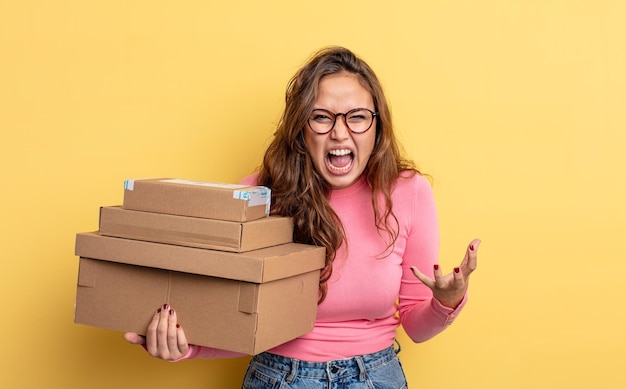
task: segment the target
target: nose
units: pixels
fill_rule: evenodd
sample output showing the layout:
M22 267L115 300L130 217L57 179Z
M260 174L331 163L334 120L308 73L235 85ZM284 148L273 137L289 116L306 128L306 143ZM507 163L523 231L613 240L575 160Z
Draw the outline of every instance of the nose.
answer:
M335 123L330 133L331 138L339 140L347 139L350 131L346 123L346 119L345 114L337 114L335 118Z

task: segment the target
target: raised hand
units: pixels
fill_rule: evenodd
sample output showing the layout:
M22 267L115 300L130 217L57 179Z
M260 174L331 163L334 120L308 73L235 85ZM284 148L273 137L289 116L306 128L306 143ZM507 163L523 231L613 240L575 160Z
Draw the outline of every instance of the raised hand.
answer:
M468 246L464 257L459 267L455 267L452 273L444 275L438 264L434 264L434 280L421 272L415 267L411 267L413 274L423 283L432 290L434 298L438 300L443 305L450 308L455 308L459 305L467 291L470 274L477 268L477 250L481 241L475 238Z

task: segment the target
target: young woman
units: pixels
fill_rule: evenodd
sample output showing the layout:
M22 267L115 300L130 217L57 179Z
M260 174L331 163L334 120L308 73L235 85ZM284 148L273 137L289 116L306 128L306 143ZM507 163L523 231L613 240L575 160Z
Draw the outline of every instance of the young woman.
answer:
M311 332L252 358L242 388L406 388L406 380L394 346L397 327L401 324L413 342L422 342L438 334L453 322L465 304L469 276L476 267L479 239L468 244L462 263L446 276L437 265L439 238L436 209L431 186L411 162L402 156L394 135L389 108L379 81L370 67L350 51L339 46L318 51L291 79L286 92L286 106L272 143L267 150L260 170L242 182L263 185L272 188L272 213L295 218L294 241L326 247L326 265L321 274L318 312L314 328ZM142 344L152 356L171 361L200 357L205 358L232 357L234 353L188 344L174 310L166 305L156 312L145 338L130 332L124 336L131 343Z

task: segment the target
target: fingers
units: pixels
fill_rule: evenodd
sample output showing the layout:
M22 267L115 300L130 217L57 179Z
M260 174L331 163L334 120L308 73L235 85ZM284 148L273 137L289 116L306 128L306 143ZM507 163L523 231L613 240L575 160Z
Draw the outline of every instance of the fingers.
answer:
M167 359L169 356L169 344L168 342L170 313L169 304L164 304L162 308L158 311L159 315L156 331L156 338L158 354L157 356L163 359Z
M468 248L468 254L469 258L468 262L468 266L471 271L474 271L477 267L477 252L479 245L480 247L481 241L478 239L474 239L470 244Z
M184 330L182 328L179 324L176 324L177 333L178 345L179 352L181 353L181 356L187 354L189 347Z
M156 357L158 355L157 340L157 329L161 315L160 314L162 308L159 308L155 313L147 329L146 334L146 349L149 354Z
M435 264L433 267L434 271L435 285L438 289L445 288L446 284L446 282L441 269L439 265Z
M477 250L481 242L480 240L474 239L468 246L466 250L465 255L462 261L460 266L463 271L463 273L467 278L477 267Z
M411 267L413 274L423 283L431 289L439 289L444 288L447 284L447 280L443 273L438 264L435 264L433 267L434 280L424 274L420 271L414 266Z
M149 354L155 357L166 360L172 360L177 359L184 355L189 349L187 341L184 332L178 323L176 313L168 304L163 304L155 313L148 327L146 335L146 348ZM128 336L132 339L134 337Z
M175 359L176 359L184 355L188 350L188 346L184 331L178 323L176 313L173 309L170 309L169 314L169 318L168 335L167 339L168 345L170 352L170 356Z
M125 333L124 335L124 339L128 341L128 342L132 344L141 345L146 343L146 340L144 336L139 335L136 333Z
M433 275L434 279L432 279L421 272L415 267L411 267L413 274L425 285L432 290L434 298L445 306L452 308L456 307L462 300L468 286L469 276L477 267L477 250L481 241L475 238L468 246L460 266L454 268L451 274L444 275L438 264L433 265Z
M443 275L443 273L439 265L435 264L433 267L433 271L434 279L432 279L421 272L415 267L411 267L412 272L419 280L431 289L438 288L444 288L447 284L447 277Z
M455 267L452 274L453 274L453 284L456 289L463 289L465 286L466 281L463 273L461 268L459 267Z
M170 309L168 312L167 329L167 343L170 353L179 353L178 347L176 314L174 310Z
M411 269L416 278L417 278L424 284L432 290L435 286L435 281L430 278L417 269L417 267L413 266L409 269Z

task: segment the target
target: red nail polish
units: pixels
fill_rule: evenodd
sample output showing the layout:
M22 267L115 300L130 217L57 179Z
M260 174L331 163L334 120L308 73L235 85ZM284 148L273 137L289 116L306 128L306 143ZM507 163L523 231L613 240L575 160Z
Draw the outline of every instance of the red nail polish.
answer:
M469 246L469 247L472 252L474 250L474 246L472 245Z
M460 268L459 267L455 267L454 270L455 273L459 273L460 272Z
M439 265L437 264L434 265L434 270L438 270L439 269Z
M161 312L161 308L160 307L157 311L157 313L160 313Z
M163 306L163 310L167 310L169 306L168 304L164 304Z
M173 315L174 312L171 308L169 311L169 315Z
M180 328L180 324L176 324L176 328Z

